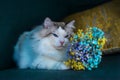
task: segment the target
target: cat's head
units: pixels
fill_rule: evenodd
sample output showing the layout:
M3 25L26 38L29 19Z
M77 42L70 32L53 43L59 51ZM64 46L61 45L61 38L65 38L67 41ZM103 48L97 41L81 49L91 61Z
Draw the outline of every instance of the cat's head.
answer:
M63 22L53 22L50 18L46 18L44 21L43 26L44 26L43 33L44 31L44 36L49 37L52 45L57 49L62 49L67 45L69 41L69 36L70 38L71 34L73 34L73 29L75 28L74 25L75 21L73 20L66 24Z

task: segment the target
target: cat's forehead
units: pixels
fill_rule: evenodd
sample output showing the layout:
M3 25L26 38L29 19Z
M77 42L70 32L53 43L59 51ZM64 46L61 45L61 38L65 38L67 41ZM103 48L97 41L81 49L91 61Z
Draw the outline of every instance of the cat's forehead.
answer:
M59 26L56 31L58 34L62 35L66 35L68 33L60 26Z

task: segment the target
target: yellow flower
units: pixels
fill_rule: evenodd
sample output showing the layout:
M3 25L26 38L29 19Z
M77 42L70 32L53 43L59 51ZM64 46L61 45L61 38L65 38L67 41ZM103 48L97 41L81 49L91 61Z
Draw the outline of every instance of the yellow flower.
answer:
M67 66L70 66L71 64L71 60L69 58L68 60L63 63Z
M78 62L78 70L84 69L82 70L86 69L85 68L81 62Z
M88 35L91 40L92 38L92 34L91 31Z
M83 30L79 29L78 28L77 34L79 39L81 37L82 35Z
M73 59L69 59L65 62L63 63L67 66L69 66L74 70L84 70L85 68L81 62L77 62Z
M70 54L70 55L74 56L75 53L71 51Z
M101 50L105 44L105 43L107 40L105 37L101 39L98 39L98 45L101 45L102 46Z
M70 37L70 41L74 40L73 39L73 37Z

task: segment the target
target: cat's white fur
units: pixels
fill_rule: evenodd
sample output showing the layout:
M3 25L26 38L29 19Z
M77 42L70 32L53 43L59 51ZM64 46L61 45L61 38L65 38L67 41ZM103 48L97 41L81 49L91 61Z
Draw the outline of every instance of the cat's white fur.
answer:
M65 30L60 26L59 25L57 29L56 26L54 26L52 21L48 18L46 18L42 26L37 26L37 27L31 31L27 32L25 32L20 36L18 41L14 49L14 59L17 64L19 68L23 69L27 68L38 69L48 69L59 70L63 70L70 69L64 63L65 60L67 60L66 51L67 45L69 42L68 38L65 38L66 35L68 35L72 34L72 30L74 27L74 22L76 21L72 21L66 25L65 26ZM54 33L58 35L57 36L56 38L53 34L50 33ZM61 41L65 43L61 44Z

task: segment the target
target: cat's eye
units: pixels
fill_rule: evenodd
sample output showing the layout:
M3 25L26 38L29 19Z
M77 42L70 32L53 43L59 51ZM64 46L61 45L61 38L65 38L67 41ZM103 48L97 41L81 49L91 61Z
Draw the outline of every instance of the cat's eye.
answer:
M53 33L52 34L56 37L58 37L58 35Z
M67 38L69 36L67 35L64 37Z

